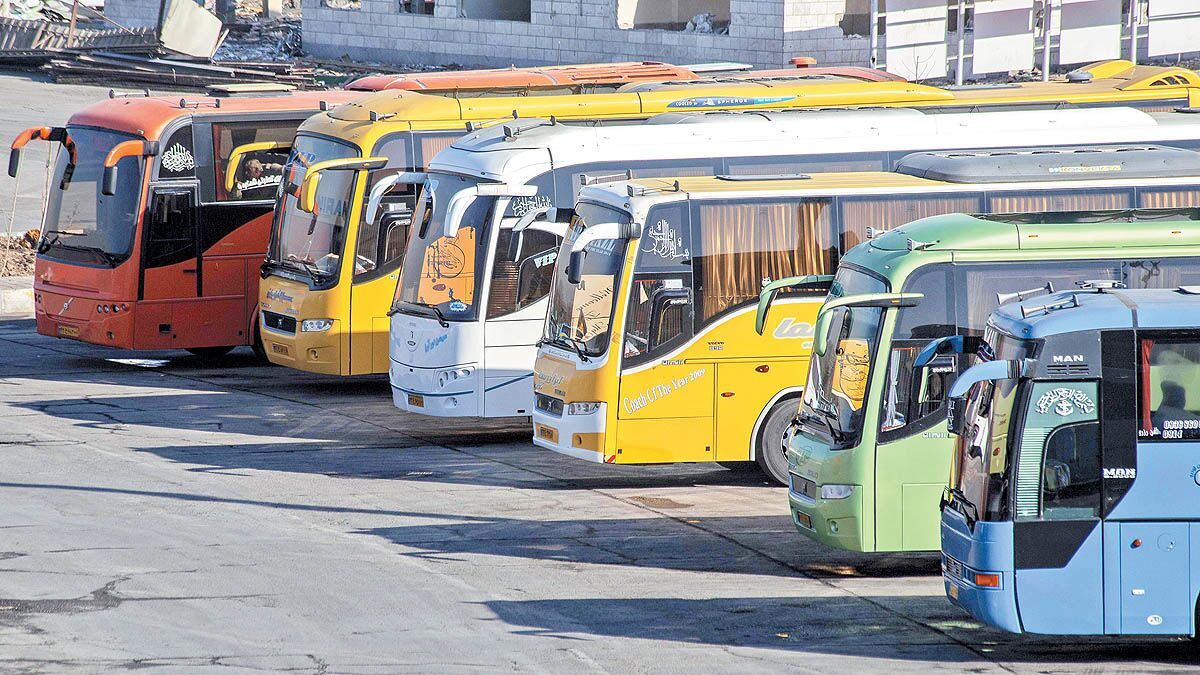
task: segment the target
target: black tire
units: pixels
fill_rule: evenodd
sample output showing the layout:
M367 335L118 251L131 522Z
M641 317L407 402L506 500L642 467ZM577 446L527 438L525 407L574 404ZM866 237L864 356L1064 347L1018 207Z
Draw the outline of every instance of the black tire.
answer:
M253 331L253 339L251 344L251 348L257 360L264 365L270 365L261 336L261 330L256 319Z
M783 445L783 434L797 413L798 403L795 398L781 400L773 405L766 416L760 429L756 443L756 461L761 470L770 478L780 484L788 485L788 464L785 449Z
M188 348L185 350L196 356L207 359L215 359L224 356L233 350L234 346L225 346L223 347Z
M729 461L725 462L716 462L717 464L726 469L735 472L739 472L760 471L759 467L757 463L752 461Z

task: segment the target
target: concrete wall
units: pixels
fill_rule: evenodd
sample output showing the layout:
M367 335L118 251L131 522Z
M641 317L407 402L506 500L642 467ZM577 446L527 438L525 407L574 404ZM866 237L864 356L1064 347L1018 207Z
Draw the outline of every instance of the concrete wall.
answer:
M362 0L361 9L335 9L323 6L322 0L303 0L304 51L322 58L348 57L358 60L396 63L457 64L472 66L532 65L631 60L664 60L682 64L719 61L747 62L759 67L783 67L793 55L815 56L821 64L865 64L866 38L845 36L839 26L847 0L729 0L731 22L728 35L694 34L662 30L618 29L616 0L531 0L530 22L459 18L459 0L438 0L434 17L400 13L396 0Z
M157 25L160 6L160 0L106 0L104 10L105 15L122 26L133 28L153 27Z

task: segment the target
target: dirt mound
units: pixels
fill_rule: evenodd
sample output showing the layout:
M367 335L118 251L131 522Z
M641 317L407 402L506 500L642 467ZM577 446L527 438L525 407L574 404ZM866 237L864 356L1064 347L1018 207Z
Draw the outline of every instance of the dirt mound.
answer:
M37 243L40 233L36 230L31 230L21 235L15 235L11 237L0 235L0 277L23 276L29 276L33 274Z

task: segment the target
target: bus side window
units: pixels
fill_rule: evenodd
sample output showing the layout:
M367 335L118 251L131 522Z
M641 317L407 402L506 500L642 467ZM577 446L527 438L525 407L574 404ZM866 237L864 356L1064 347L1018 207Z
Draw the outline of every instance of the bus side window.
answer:
M1148 440L1163 441L1200 439L1200 337L1150 336L1141 338L1139 352L1142 363L1139 369L1139 437Z
M491 281L487 318L494 318L515 312L540 300L548 295L561 239L551 233L530 228L518 234L519 240L515 258L510 258L510 252L513 230L507 228L500 231Z
M196 257L196 222L191 190L156 192L151 203L149 238L146 250L146 267L151 268L175 264Z
M1094 421L1057 427L1046 439L1042 477L1042 516L1044 520L1089 518L1098 516L1100 507L1101 465L1099 431L1099 423Z
M917 306L898 310L891 350L889 357L883 411L880 422L880 430L886 432L900 429L919 420L941 419L940 412L945 402L945 396L957 370L955 363L940 359L925 369L915 370L912 365L917 353L932 339L957 333L951 303L954 296L951 272L947 265L933 265L914 274L905 284L904 291L923 293L925 298Z
M692 304L693 264L694 241L689 223L689 212L683 204L676 203L655 207L648 213L646 230L636 244L638 252L629 300L623 353L626 365L634 365L648 360L682 343L694 333L694 312Z

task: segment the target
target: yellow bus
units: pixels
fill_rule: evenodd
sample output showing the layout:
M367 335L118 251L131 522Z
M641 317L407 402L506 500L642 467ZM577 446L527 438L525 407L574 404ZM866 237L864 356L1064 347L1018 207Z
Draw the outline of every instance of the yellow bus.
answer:
M841 254L874 235L922 217L953 212L1042 212L1156 206L1200 206L1200 154L1193 149L1148 145L1024 150L923 152L904 157L895 172L817 173L787 178L719 177L638 180L584 187L580 194L574 223L556 264L546 326L534 368L534 440L537 445L577 458L608 463L718 462L733 467L758 465L775 480L786 483L788 467L782 442L798 411L818 311L829 290ZM868 363L856 367L849 352L830 386L852 409L861 404ZM772 309L756 312L762 289L779 292ZM1199 139L1181 139L1176 145L1200 147ZM937 325L913 329L936 331Z
M265 351L274 363L316 373L351 375L388 372L389 311L393 298L422 170L433 156L476 125L514 117L552 117L564 122L641 120L666 112L876 105L964 108L1013 105L1128 105L1152 111L1200 104L1200 76L1186 69L1135 66L1121 60L1094 64L1061 81L947 90L905 82L816 77L630 85L630 91L615 93L450 99L404 91L383 91L317 114L299 128L280 193L260 291L261 325ZM377 189L386 190L381 207L368 215L367 198Z

